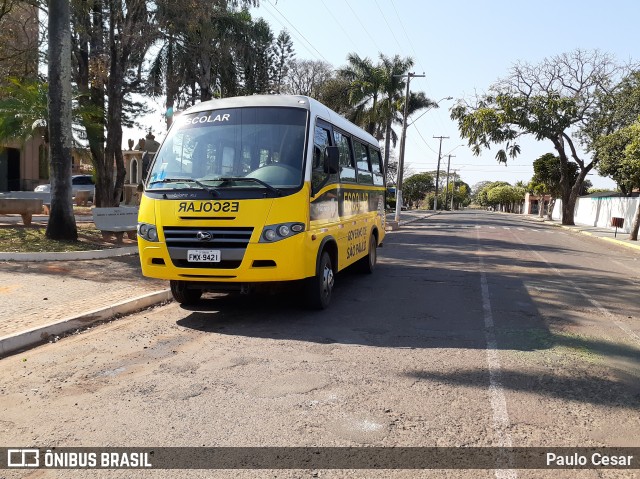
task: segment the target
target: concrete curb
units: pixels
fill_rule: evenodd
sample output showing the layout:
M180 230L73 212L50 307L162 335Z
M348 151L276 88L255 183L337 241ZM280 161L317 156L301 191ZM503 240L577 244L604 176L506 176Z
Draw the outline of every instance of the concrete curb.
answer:
M564 229L576 233L585 235L614 244L637 250L640 250L640 241L638 244L634 244L627 241L601 236L585 230L581 229L581 225L570 226L561 224L553 221L532 219L533 218L522 217L523 220L530 222L542 224ZM629 233L620 233L624 235Z
M440 214L440 212L431 212L427 213L423 214L425 215L417 216L416 217L406 220L402 220L398 223L398 227L396 228L387 229L386 232L387 234L398 231L402 226L406 225L419 220L424 219Z
M588 231L577 229L579 228L573 228L570 226L560 225L556 225L564 229L575 232L595 238L601 240L609 242L613 244L620 245L629 248L633 249L640 250L640 244L633 244L622 240L618 240L614 238L611 238L599 236Z
M70 252L44 252L40 253L36 252L23 253L15 252L0 252L0 261L24 261L28 262L35 261L66 261L81 260L100 259L137 254L138 250L138 246L128 246L126 247L112 248L100 250L74 251Z
M47 341L52 337L58 336L78 329L82 329L95 323L107 320L119 314L129 314L172 299L171 290L162 290L127 300L107 307L64 319L39 327L0 338L0 358L30 348Z

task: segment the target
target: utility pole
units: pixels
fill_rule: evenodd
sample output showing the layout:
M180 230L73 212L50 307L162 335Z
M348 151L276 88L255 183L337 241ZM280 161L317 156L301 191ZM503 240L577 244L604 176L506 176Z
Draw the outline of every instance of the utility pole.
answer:
M417 77L425 77L425 74L417 75L410 71L407 75L395 75L398 77L407 78L405 98L403 120L403 125L400 146L400 153L398 165L398 169L396 191L396 208L395 221L399 223L403 200L402 199L402 190L403 172L404 164L405 144L407 125L410 79Z
M434 200L434 212L437 212L437 206L438 190L439 176L439 172L441 157L441 152L442 140L445 139L449 139L449 137L441 136L434 136L434 138L438 138L440 139L440 143L439 147L437 167L436 174L435 195Z
M454 200L455 182L457 175L457 170L453 170L453 182L451 200L451 211L453 211Z
M451 157L455 157L457 155L453 155L449 154L448 157L447 171L447 175L445 193L445 198L444 202L445 208L446 208L448 193L449 177L450 165Z

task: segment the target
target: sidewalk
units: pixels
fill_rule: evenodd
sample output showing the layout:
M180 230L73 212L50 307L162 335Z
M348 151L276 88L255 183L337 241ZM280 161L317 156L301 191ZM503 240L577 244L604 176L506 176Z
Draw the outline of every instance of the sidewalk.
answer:
M108 319L117 314L125 314L169 299L168 282L144 278L141 274L138 255L129 253L125 255L89 260L33 261L0 261L0 302L3 313L0 319L0 357L12 351L54 338L62 333L85 327L93 322Z
M55 340L55 336L88 326L93 322L106 320L118 314L127 314L171 299L167 281L144 278L140 272L139 259L133 247L126 251L111 250L114 256L97 259L64 258L65 253L59 253L58 261L47 260L43 261L26 260L8 261L9 254L0 255L0 303L3 314L0 318L0 357L45 341ZM579 234L585 234L640 251L640 243L628 241L628 234L620 233L614 239L614 230L584 226L562 226L558 221L547 221L531 215L507 215L514 218L534 222L539 222L571 230ZM430 210L410 210L401 212L400 226L433 216L434 212ZM387 220L393 220L396 213L388 213Z
M615 228L605 228L582 225L571 225L573 226L562 225L559 220L550 220L542 218L536 215L516 215L516 217L529 221L541 223L558 227L578 233L594 237L608 242L635 249L640 251L640 241L629 241L629 233L622 233L619 229L616 236Z

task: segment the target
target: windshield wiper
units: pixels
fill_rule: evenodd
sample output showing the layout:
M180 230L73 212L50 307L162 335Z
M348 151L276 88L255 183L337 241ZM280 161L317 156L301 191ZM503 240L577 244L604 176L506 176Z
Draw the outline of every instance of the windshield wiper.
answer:
M202 188L208 192L213 196L218 196L219 192L214 188L212 188L198 180L193 179L195 180L190 180L192 181Z
M257 183L265 188L274 194L278 196L283 196L283 192L279 189L274 187L263 181L256 178L248 177L221 177L216 179L217 181L221 181L223 184L227 182L246 181L253 182Z
M195 183L203 189L210 193L213 196L218 196L218 191L203 183L198 180L187 178L163 178L162 180L152 181L148 184L167 183L178 183L182 182L191 183Z
M164 178L160 180L151 181L149 184L165 183L182 182L194 182L194 180L187 178Z

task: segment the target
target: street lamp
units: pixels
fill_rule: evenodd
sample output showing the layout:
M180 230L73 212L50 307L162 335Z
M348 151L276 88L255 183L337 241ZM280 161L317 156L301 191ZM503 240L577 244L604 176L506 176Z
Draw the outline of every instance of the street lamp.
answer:
M449 139L449 137L441 136L433 136L440 139L440 144L439 148L436 175L435 189L434 204L434 213L438 212L437 211L438 187L439 189L439 171L441 159L442 157L441 153L442 139ZM449 154L460 146L464 146L464 144L461 144L450 150ZM446 207L446 202L445 205Z
M409 84L412 77L423 77L426 75L417 75L413 73L406 74L407 80L403 119L403 125L400 144L400 153L399 158L396 191L396 208L395 221L399 223L403 200L402 199L402 186L404 162L404 158L406 137L406 131L408 127L413 124L422 116L427 112L435 107L440 101L452 99L454 97L445 97L441 99L434 105L428 108L411 123L407 123L408 118ZM404 77L405 75L396 75L396 77Z
M416 75L415 73L409 72L406 76L407 78L403 119L403 125L400 146L400 155L398 165L396 192L396 208L395 221L399 224L402 205L402 183L403 177L404 157L407 123L409 95L409 87L411 78L416 77L423 77L426 75ZM395 75L395 77L404 77L405 75Z
M461 144L449 151L450 152L444 156L448 155L447 172L446 182L445 193L445 201L444 199L445 208L446 210L447 199L448 195L449 177L450 166L451 158L457 156L450 154L454 151L459 147L464 145L465 144ZM453 189L452 191L452 202L453 200ZM453 207L450 208L453 209Z
M429 107L421 114L415 119L410 123L407 125L409 126L413 125L417 120L436 106L438 106L441 101L447 100L451 100L454 98L450 96L447 97L444 97L439 100L435 103L435 105Z

